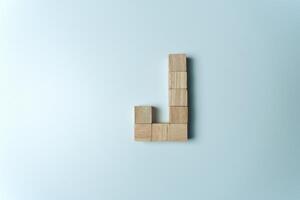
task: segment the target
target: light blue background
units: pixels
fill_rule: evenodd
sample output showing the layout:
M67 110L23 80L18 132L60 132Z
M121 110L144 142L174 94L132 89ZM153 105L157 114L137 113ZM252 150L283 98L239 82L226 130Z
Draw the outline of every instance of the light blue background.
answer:
M300 55L300 2L295 0L285 1L254 0L250 1L217 1L213 0L197 1L170 1L153 0L149 1L45 0L0 0L0 200L98 200L102 199L151 200L155 199L252 200L300 200ZM160 121L166 121L168 113L167 76L167 54L173 52L186 52L192 59L192 73L193 131L194 138L187 143L138 143L133 141L133 106L141 104L150 104L158 107Z

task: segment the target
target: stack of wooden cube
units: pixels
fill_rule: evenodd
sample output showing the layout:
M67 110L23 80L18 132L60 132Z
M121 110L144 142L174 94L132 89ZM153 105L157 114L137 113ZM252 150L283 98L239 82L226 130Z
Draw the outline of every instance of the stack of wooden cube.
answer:
M153 123L152 116L152 106L135 106L135 140L138 141L187 141L188 137L188 102L187 79L187 60L185 54L170 54L169 57L169 123Z

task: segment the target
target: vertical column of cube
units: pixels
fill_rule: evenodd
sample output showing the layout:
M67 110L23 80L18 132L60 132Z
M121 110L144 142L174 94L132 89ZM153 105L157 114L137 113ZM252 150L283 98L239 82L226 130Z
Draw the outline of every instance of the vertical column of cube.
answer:
M134 112L135 114L135 140L138 141L151 141L152 133L152 107L150 106L135 106Z
M170 54L169 57L169 118L168 141L187 141L188 107L188 101L187 78L187 60L185 54Z

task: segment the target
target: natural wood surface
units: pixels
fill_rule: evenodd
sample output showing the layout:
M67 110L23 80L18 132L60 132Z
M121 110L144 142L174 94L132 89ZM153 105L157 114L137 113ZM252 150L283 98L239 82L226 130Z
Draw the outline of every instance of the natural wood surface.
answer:
M151 134L152 124L135 124L135 140L138 141L151 141Z
M143 124L147 123L151 124L152 122L152 107L150 106L135 106L135 123L145 123Z
M169 108L169 119L170 123L179 124L187 124L188 122L188 107L176 107L172 106L170 107Z
M153 123L152 126L152 141L167 141L168 137L168 128L169 124L165 123L166 124L162 123Z
M187 124L169 124L168 139L168 141L187 141L188 137L188 128Z
M187 86L187 72L169 72L169 88L185 88L186 90Z
M188 96L187 89L169 89L169 106L188 106Z
M169 72L186 72L187 70L186 59L186 55L184 54L169 54Z

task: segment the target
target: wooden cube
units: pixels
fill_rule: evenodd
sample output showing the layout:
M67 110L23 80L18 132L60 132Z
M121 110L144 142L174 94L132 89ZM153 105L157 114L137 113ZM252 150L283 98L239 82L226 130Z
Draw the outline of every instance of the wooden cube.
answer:
M187 124L169 124L168 141L187 141L188 137L188 128Z
M149 124L147 123L151 124L152 122L152 107L150 106L135 106L135 123L138 124L136 123Z
M168 139L168 124L158 123L153 123L152 126L152 141L167 141Z
M188 106L188 94L187 89L169 89L169 106Z
M188 123L188 107L175 107L171 106L170 108L169 106L169 117L170 123L177 124L184 124Z
M186 66L187 64L186 59L186 55L184 54L169 54L169 72L186 72L187 70Z
M151 141L151 136L152 132L151 134L152 125L150 124L135 124L135 140L138 141Z
M169 88L187 88L187 72L169 72Z

